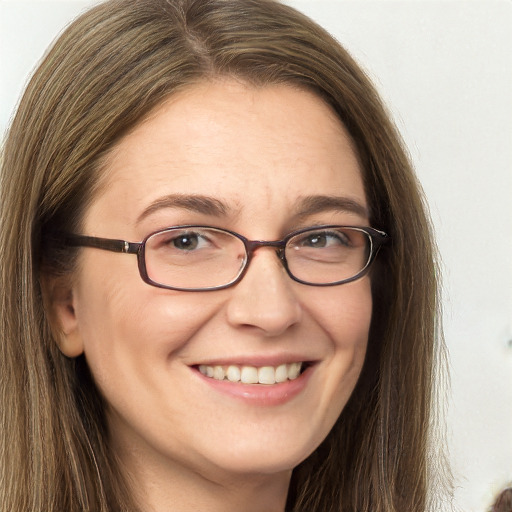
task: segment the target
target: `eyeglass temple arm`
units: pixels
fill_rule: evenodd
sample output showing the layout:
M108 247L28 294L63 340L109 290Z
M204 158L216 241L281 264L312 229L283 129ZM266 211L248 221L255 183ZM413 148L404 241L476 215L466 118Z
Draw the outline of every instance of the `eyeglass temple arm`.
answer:
M380 245L388 243L391 239L391 237L386 233L380 230L373 228L367 228L367 230L366 231L370 233L373 239L374 244L378 247Z
M137 254L142 244L115 239L110 239L81 235L64 234L64 242L66 245L78 247L84 246L91 247L114 252Z

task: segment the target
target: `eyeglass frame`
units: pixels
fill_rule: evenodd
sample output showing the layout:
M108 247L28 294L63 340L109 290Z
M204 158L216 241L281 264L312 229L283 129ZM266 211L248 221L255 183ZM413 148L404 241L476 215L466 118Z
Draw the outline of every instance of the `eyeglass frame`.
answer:
M140 242L131 242L123 240L68 233L61 233L59 237L65 246L80 247L90 247L113 252L137 255L138 268L141 279L149 285L164 289L193 292L214 291L229 288L240 282L247 271L255 251L261 247L273 247L277 249L276 253L288 275L294 281L309 286L327 287L349 283L362 278L369 270L379 251L380 247L390 241L390 236L382 230L365 226L337 225L324 225L312 226L293 231L280 240L273 241L251 240L236 232L215 226L201 225L177 225L157 230L149 234ZM199 288L191 288L175 287L156 282L149 277L146 266L145 253L146 242L152 237L158 234L177 229L188 229L191 228L212 229L227 233L239 239L244 244L246 255L246 262L235 279L226 284L213 287ZM312 283L298 278L292 274L289 268L285 253L286 246L290 239L305 232L335 228L352 229L365 233L370 240L370 249L366 265L356 275L349 278L331 283Z

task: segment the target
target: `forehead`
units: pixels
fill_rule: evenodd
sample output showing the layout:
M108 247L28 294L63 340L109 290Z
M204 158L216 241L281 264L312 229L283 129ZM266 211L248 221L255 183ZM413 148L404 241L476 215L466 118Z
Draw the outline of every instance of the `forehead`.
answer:
M102 191L97 200L117 203L120 209L128 203L123 215L132 221L152 202L166 194L196 194L214 196L234 209L247 209L256 214L262 209L270 210L277 205L292 207L297 197L315 195L344 195L365 204L365 197L358 158L348 133L333 111L322 99L310 92L287 85L256 87L227 80L197 84L173 96L157 108L118 143L103 164Z

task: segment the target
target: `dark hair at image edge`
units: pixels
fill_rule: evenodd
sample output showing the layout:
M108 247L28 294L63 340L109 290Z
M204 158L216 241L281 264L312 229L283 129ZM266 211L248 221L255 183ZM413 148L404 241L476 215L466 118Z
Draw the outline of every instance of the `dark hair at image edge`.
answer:
M130 483L119 478L119 465L109 448L103 401L93 383L84 358L66 359L58 348L41 283L49 273L72 279L74 255L53 245L50 233L60 230L78 231L85 210L101 183L101 168L119 139L173 93L200 81L235 78L257 87L283 83L313 91L331 105L351 135L360 158L372 225L389 233L393 242L382 250L372 271L374 309L366 362L355 392L325 442L293 472L287 511L413 512L437 509L449 482L436 412L445 365L443 344L438 327L438 276L431 230L420 191L399 137L370 82L353 60L325 31L290 7L265 0L117 0L96 6L76 20L47 53L26 89L5 141L2 156L0 258L2 286L0 364L2 426L0 452L0 509L15 512L105 512L137 510L129 494Z

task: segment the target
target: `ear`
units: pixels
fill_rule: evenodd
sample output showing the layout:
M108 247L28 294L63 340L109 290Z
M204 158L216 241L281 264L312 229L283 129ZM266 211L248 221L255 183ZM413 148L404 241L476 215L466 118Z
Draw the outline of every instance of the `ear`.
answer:
M41 279L41 284L43 293L45 308L50 324L53 336L59 348L64 355L71 358L77 357L83 353L83 345L76 313L76 307L72 279L70 276L52 276L44 275Z

